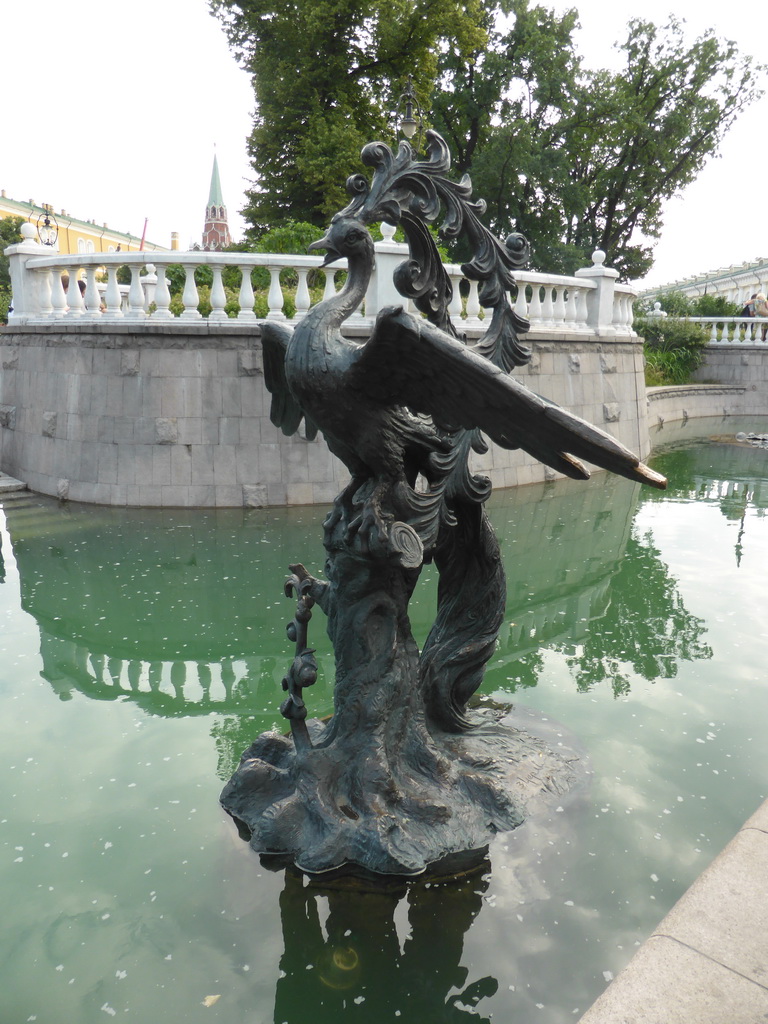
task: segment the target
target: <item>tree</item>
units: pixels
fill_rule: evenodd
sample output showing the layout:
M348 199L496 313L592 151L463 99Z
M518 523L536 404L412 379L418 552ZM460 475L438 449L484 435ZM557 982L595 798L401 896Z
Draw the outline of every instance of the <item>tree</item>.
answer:
M680 23L673 18L663 29L640 19L629 22L627 39L619 46L626 64L620 73L584 70L571 38L578 21L575 9L560 15L524 0L506 0L496 10L510 19L507 29L489 32L490 48L462 61L449 52L442 57L440 89L433 102L436 127L445 132L465 171L471 172L476 194L489 200L489 215L495 231L502 235L515 228L529 237L536 269L569 272L586 263L594 248L604 249L623 278L643 277L653 262L653 243L661 235L663 203L695 178L708 158L715 153L735 117L760 94L755 85L757 70L749 57L740 57L732 43L718 41L710 30L688 46Z
M24 222L24 218L15 216L0 219L0 324L5 324L12 297L9 264L9 257L4 255L4 251L8 246L22 242L22 237L19 229Z
M375 136L392 136L388 113L405 85L404 71L411 71L419 95L428 96L437 73L437 50L447 37L461 53L484 46L481 0L295 0L290 5L272 0L210 0L212 9L221 20L237 56L252 75L257 107L248 147L257 178L243 213L255 236L266 227L287 218L322 224L347 201L344 185L347 175L358 172L360 148Z
M392 137L388 114L404 85L403 70L410 69L432 125L445 137L454 156L454 171L472 175L475 196L486 198L492 230L502 236L515 229L529 236L534 269L567 273L587 264L593 249L602 247L623 278L641 278L653 264L653 244L661 234L663 203L693 180L740 112L760 94L755 84L758 67L708 30L690 45L675 18L662 28L643 20L630 21L626 40L618 47L626 64L620 72L585 70L572 38L579 19L575 8L560 14L526 0L497 0L489 5L451 0L295 0L290 6L270 0L210 0L243 64L252 72L257 108L249 149L257 179L244 214L254 233L288 216L320 225L348 201L342 184L348 174L359 171L359 149L376 136Z

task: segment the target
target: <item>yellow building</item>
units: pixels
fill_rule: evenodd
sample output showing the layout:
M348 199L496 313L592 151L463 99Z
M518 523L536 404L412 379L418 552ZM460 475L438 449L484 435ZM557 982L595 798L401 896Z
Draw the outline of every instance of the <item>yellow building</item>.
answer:
M56 211L48 204L38 204L31 200L25 202L8 198L4 190L0 190L0 219L17 215L37 227L42 224L47 212L52 225L55 219L58 230L58 250L62 255L75 254L123 252L137 252L141 246L140 237L110 229L106 223L99 225L92 221L84 221L70 215L64 210ZM142 248L146 251L168 251L168 248L145 240ZM170 250L178 250L178 235L172 233Z

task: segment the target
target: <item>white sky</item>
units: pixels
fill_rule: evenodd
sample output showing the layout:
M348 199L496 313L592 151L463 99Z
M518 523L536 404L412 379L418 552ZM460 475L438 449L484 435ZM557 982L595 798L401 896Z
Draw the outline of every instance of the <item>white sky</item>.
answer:
M244 149L254 106L249 77L235 63L218 22L208 12L206 0L159 0L136 8L114 0L82 0L74 5L55 0L28 0L4 5L1 22L4 55L0 61L0 84L4 113L0 150L0 186L10 198L50 203L58 210L140 236L148 217L147 239L170 246L170 231L178 231L182 249L201 238L215 145L232 236L241 237L244 225L238 214L252 172ZM765 98L743 115L726 138L720 158L710 161L696 181L666 206L664 234L656 249L656 263L645 284L654 285L768 254L763 238L761 187L766 171L768 102ZM582 26L577 45L590 67L609 66L616 60L611 44L624 36L625 23L636 13L658 22L666 22L674 0L575 0L549 0L554 8L578 7ZM760 58L768 26L768 9L752 0L675 0L675 14L686 21L692 37L708 27Z

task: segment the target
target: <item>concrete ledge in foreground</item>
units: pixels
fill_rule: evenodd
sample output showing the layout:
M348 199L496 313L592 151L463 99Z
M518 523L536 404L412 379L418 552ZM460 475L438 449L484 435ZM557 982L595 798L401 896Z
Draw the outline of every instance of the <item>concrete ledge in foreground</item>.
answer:
M767 800L688 890L620 974L581 1019L581 1024L766 1024L768 1020L768 804Z

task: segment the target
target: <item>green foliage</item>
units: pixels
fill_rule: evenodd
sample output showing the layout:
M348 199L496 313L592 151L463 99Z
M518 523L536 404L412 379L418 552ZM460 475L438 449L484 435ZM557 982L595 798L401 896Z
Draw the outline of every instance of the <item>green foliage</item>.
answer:
M481 0L296 0L290 5L272 0L210 0L213 12L220 18L238 59L252 75L256 101L256 114L248 145L257 178L244 213L251 226L247 238L257 238L265 226L292 216L321 225L347 201L344 180L359 170L359 150L374 136L394 137L389 127L389 113L405 85L405 68L413 74L418 94L427 97L437 74L437 55L447 38L466 53L483 45Z
M723 296L704 295L693 300L691 304L691 315L707 317L721 317L740 316L744 305L730 302Z
M269 225L291 216L320 226L347 202L344 178L360 170L359 149L374 137L394 142L391 112L404 85L403 68L413 72L415 89L434 127L444 135L454 155L456 172L472 174L475 195L487 199L490 225L500 237L516 228L530 237L533 269L567 273L587 264L594 248L602 248L624 279L642 277L652 265L654 243L661 233L663 203L695 178L741 110L760 94L755 84L759 68L709 31L690 44L675 18L662 28L644 20L633 20L620 47L626 65L619 73L584 70L572 36L578 25L575 9L560 14L526 0L497 0L489 4L448 0L299 0L288 6L272 0L210 0L240 60L253 76L257 112L248 148L257 179L244 212L252 241Z
M709 338L709 331L700 325L676 317L656 318L638 317L633 326L645 343L646 375L646 386L673 385L687 383L703 361L704 350Z
M9 267L9 257L4 255L4 249L23 240L19 229L25 221L22 217L13 216L5 218L0 218L0 324L6 324L12 297Z
M663 203L691 181L716 149L738 113L760 93L754 85L758 70L729 43L721 43L708 31L689 46L680 23L672 19L663 29L640 19L629 22L627 38L620 46L626 65L620 73L584 70L572 39L578 16L574 9L561 15L523 0L509 0L498 8L511 16L490 33L490 47L466 62L449 55L443 61L445 74L434 102L436 128L445 133L464 170L471 171L476 193L488 199L491 224L500 236L515 227L530 238L535 269L566 272L588 264L591 251L600 247L624 279L642 277L652 265L653 242L661 235ZM642 234L644 245L632 240Z

